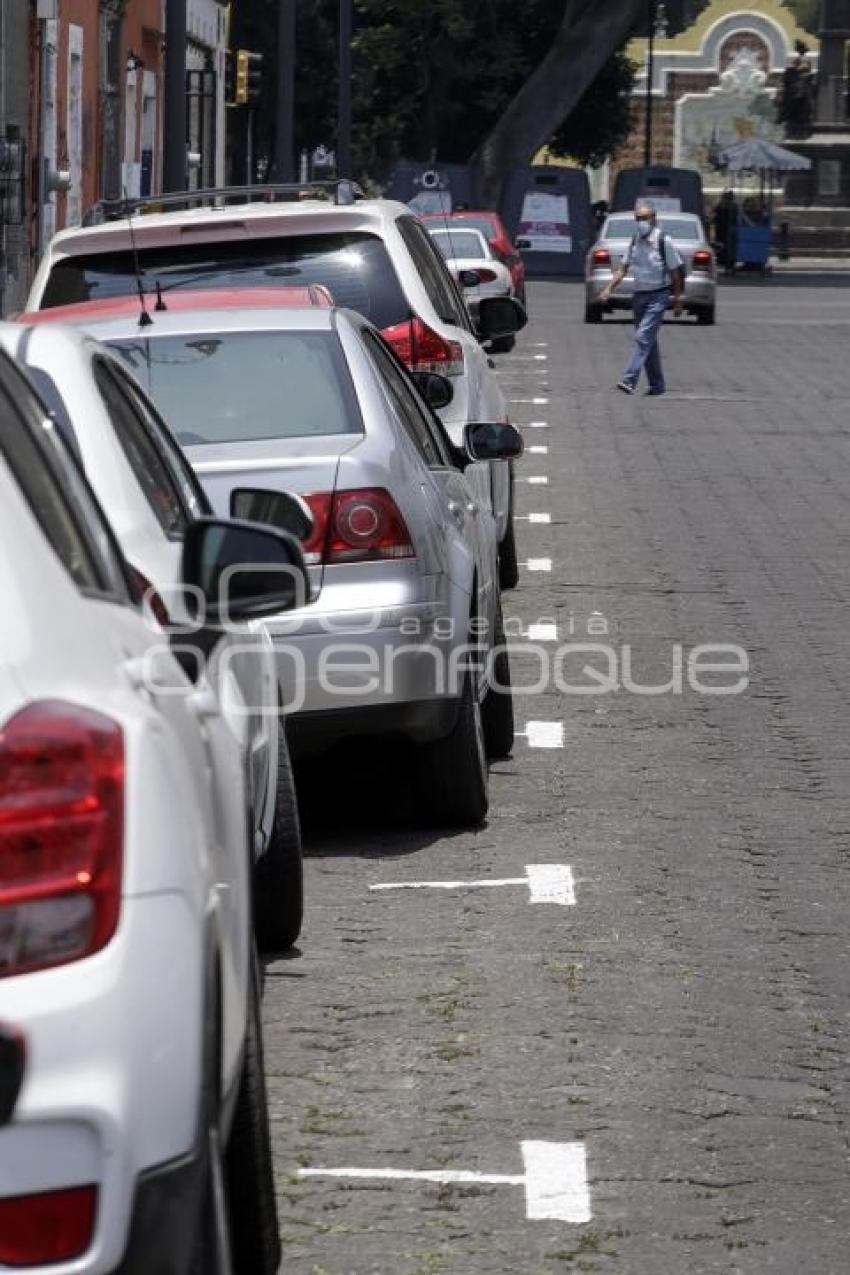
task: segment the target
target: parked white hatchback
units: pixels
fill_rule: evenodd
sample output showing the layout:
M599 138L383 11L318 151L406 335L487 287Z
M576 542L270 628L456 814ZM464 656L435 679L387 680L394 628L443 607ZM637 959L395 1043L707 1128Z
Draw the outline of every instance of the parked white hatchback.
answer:
M244 801L242 769L209 748L204 687L193 686L134 600L126 564L86 482L22 374L0 353L0 860L0 1017L26 1038L26 1074L13 1116L0 1130L0 1269L27 1269L37 1275L230 1275L274 1275L279 1254L263 1073L256 962L251 931L250 854L245 821L235 842L218 818L216 791ZM222 574L235 561L274 563L304 571L298 548L279 532L209 519L187 533L183 577L206 601L213 641ZM280 576L256 568L228 598L233 619L287 605Z
M348 181L315 186L264 186L160 196L153 200L99 206L93 213L110 219L56 234L44 255L28 299L29 311L135 293L140 281L152 299L176 288L321 284L328 288L337 304L360 313L379 329L409 369L438 372L452 379L454 394L440 414L455 445L461 448L466 423L509 419L498 379L482 341L508 338L526 322L525 310L511 298L486 298L479 304L476 331L459 288L421 220L403 203L366 198ZM514 532L512 469L506 461L474 466L469 476L479 502L491 508L497 523L501 587L515 587L518 577Z
M199 482L156 409L118 358L76 329L53 324L30 328L0 323L0 345L21 364L65 434L115 532L124 555L162 619L182 626L181 655L190 666L203 656L186 609L181 582L181 556L186 531L193 521L213 513ZM249 776L249 800L255 846L255 925L261 950L285 950L294 944L301 930L303 907L301 848L296 792L281 718L276 659L265 625L253 625L252 630L223 635L206 659L212 709L220 729L228 729L236 742ZM243 821L243 809L222 795L220 819Z

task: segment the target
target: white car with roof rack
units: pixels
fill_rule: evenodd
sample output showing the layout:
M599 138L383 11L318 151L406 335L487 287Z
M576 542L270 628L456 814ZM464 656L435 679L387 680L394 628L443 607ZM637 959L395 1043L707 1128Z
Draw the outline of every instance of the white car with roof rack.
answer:
M461 446L464 427L468 422L508 420L507 407L482 339L505 339L525 324L525 311L511 298L486 298L479 304L477 333L460 290L420 219L403 204L380 199L365 199L350 181L326 184L243 187L186 193L98 206L96 215L109 219L58 233L48 245L30 292L28 311L92 300L135 290L137 263L143 284L151 294L177 287L320 283L329 288L337 304L358 311L382 332L409 368L440 372L452 380L453 398L440 414L456 446ZM505 461L476 467L471 477L479 500L491 508L497 523L502 587L514 587L518 578L514 533L512 468Z

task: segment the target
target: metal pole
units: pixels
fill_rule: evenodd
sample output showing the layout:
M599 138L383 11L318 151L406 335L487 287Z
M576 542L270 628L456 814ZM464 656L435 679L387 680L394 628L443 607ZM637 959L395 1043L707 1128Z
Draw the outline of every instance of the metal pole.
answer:
M278 47L277 51L278 69L277 121L276 136L276 160L275 165L277 181L292 182L297 180L295 159L294 126L296 48L296 0L279 0Z
M649 24L646 99L645 104L645 138L644 167L650 167L652 162L652 148L653 102L652 89L654 66L654 43L656 19L657 0L648 0Z
M339 177L350 177L352 173L352 54L351 48L353 20L353 7L352 0L339 0L339 84L336 170Z
M169 0L165 6L166 18L164 105L165 126L164 131L163 191L183 191L188 188L187 157L186 53L187 39L187 0Z

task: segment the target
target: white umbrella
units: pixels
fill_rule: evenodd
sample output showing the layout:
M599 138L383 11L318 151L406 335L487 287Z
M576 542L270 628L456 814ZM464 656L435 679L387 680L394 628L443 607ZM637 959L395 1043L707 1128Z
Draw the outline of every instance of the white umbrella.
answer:
M783 171L807 170L812 167L812 160L766 140L751 138L733 144L723 149L719 155L722 165L732 171L757 170Z

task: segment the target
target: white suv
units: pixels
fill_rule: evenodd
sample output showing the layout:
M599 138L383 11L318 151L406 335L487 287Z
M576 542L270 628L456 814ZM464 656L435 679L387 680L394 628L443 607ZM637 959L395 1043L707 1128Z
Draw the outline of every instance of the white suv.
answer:
M257 970L251 933L250 856L245 818L238 839L229 841L217 816L217 793L238 806L245 798L239 758L229 767L209 742L205 690L192 685L134 601L125 563L85 481L21 373L0 354L0 836L0 1021L14 1025L26 1042L26 1074L12 1119L0 1129L0 1270L28 1268L35 1275L194 1275L274 1275L279 1254L262 1063ZM214 605L219 573L233 560L304 567L295 543L267 530L209 519L187 534L184 579ZM256 570L249 575L250 598L231 598L231 614L257 614L264 603L286 604L279 576Z
M507 420L507 408L492 364L477 335L459 287L421 220L403 203L358 197L350 183L331 183L337 201L302 196L321 193L301 187L254 187L222 192L158 197L151 208L188 203L188 208L129 217L125 212L144 211L145 203L118 205L119 218L57 234L46 251L27 302L29 311L126 294L137 288L136 261L153 307L158 289L266 285L321 283L329 289L338 305L358 311L378 327L410 369L436 371L452 379L453 401L440 413L454 444L461 447L467 422ZM503 588L517 583L511 466L505 461L476 467L469 475L480 501L494 512L500 548L500 578ZM488 298L479 309L479 329L494 338L507 336L525 323L524 310L510 298ZM281 194L287 202L272 202Z

